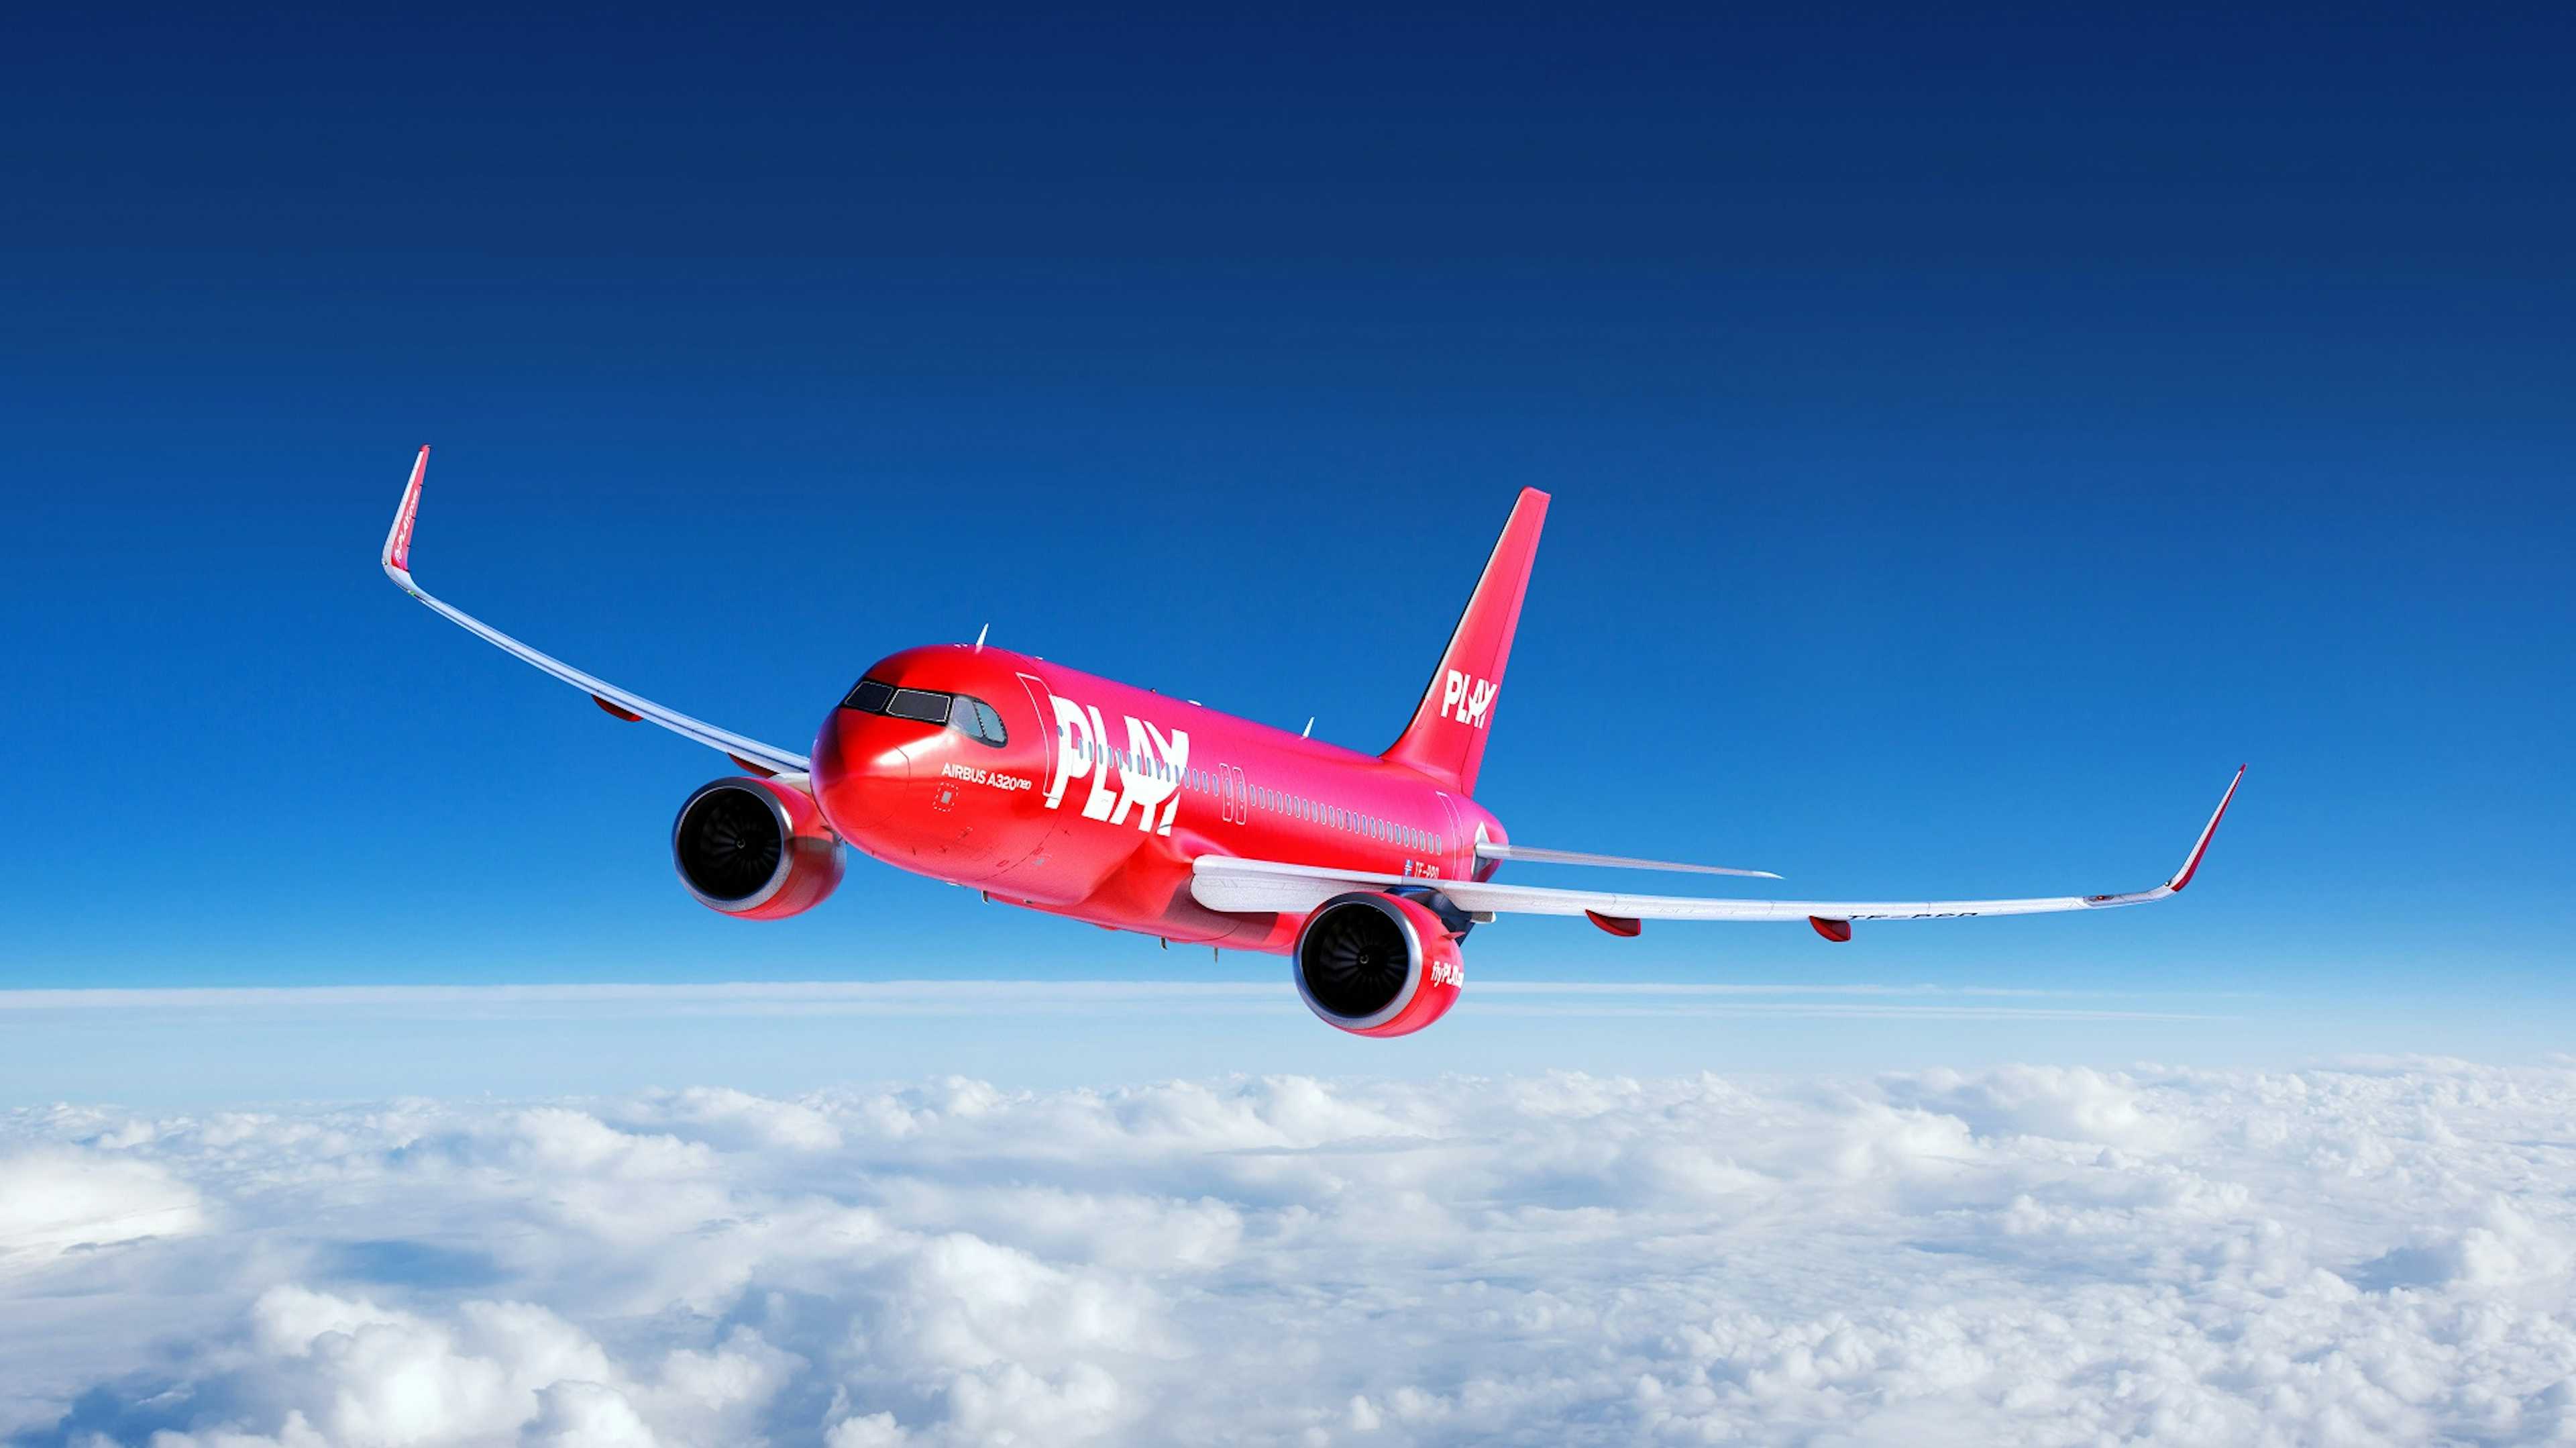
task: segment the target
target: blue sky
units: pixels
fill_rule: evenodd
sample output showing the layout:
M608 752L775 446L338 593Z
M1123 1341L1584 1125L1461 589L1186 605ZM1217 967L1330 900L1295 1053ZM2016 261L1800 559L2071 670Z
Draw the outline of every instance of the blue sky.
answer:
M796 748L863 664L899 646L974 634L1364 748L1394 735L1516 488L1556 494L1481 793L1525 841L1770 867L1798 893L1902 896L2140 888L2170 871L2236 763L2254 768L2198 886L2152 912L1869 930L1839 949L1785 928L1662 927L1631 943L1551 920L1480 930L1471 959L1488 980L1843 981L2259 995L2302 1030L2368 1012L2375 1045L2438 1019L2443 1049L2523 1049L2567 1018L2576 413L2576 148L2551 66L2565 35L2464 21L2029 21L1944 14L1938 21L1247 19L444 18L433 24L42 17L0 66L0 490L1 739L19 825L0 834L0 987L1044 977L1277 980L1275 962L1172 954L868 866L809 917L752 927L698 909L669 875L669 815L722 761L599 712L401 599L372 558L413 448L437 445L415 562L426 587L649 697Z

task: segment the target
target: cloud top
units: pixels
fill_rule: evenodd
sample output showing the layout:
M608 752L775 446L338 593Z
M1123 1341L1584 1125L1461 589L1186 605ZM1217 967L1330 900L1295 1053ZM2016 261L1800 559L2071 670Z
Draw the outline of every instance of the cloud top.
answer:
M823 1443L842 1448L978 1443L1897 1443L2554 1441L2576 1429L2575 1073L2417 1061L2284 1073L2009 1068L1837 1081L1563 1075L1394 1083L1279 1077L1024 1093L959 1079L777 1099L714 1087L581 1102L405 1102L327 1111L144 1118L77 1107L15 1113L0 1133L0 1428L23 1441L146 1445Z

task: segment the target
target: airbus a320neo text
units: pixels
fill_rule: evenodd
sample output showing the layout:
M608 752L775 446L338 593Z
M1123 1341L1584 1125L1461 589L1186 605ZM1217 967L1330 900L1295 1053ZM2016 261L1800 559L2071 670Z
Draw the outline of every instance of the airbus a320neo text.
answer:
M1461 945L1474 926L1510 914L1581 916L1615 936L1637 936L1646 920L1805 922L1827 940L1848 941L1855 922L2091 910L2164 900L2189 884L2244 772L2241 766L2177 873L2151 889L2126 893L1981 900L1883 902L1683 897L1499 883L1497 868L1512 861L1776 878L1768 873L1513 844L1501 821L1474 797L1549 499L1523 490L1402 735L1380 754L1361 753L982 642L910 647L873 663L824 718L807 755L761 742L674 711L554 659L421 590L411 575L411 547L428 455L421 449L382 551L382 568L411 596L474 634L582 691L616 718L653 723L724 753L744 772L703 785L681 804L671 838L681 882L706 907L741 919L776 919L814 908L840 883L850 851L1012 904L1163 940L1288 955L1295 987L1316 1016L1345 1032L1391 1038L1423 1029L1453 1007L1464 985Z

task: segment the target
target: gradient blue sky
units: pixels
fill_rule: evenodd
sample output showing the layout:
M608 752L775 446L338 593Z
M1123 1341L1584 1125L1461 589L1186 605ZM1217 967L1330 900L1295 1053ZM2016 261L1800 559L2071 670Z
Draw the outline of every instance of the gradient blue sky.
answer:
M2445 1048L2529 1043L2568 1025L2576 501L2576 115L2563 102L2567 33L2459 18L1750 18L782 16L619 10L613 18L21 17L0 61L0 618L15 827L0 831L0 987L1148 976L1274 981L1276 963L1157 950L863 864L825 909L764 928L699 910L669 875L669 814L722 761L596 709L410 604L373 561L413 448L437 445L415 558L425 585L554 652L670 704L797 748L863 664L897 646L974 634L1364 748L1394 734L1517 487L1557 496L1479 793L1526 841L1767 866L1799 893L1907 896L2139 888L2170 871L2236 763L2254 767L2200 884L2176 905L2104 916L1866 929L1841 949L1789 928L1663 927L1632 943L1552 920L1478 932L1480 978L1913 982L2264 995L2288 1018L2365 1001L2388 1025L2449 1014Z

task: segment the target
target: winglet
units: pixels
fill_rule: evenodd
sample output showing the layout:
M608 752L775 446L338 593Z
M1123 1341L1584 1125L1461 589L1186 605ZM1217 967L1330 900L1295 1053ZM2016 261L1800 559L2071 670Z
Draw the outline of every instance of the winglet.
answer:
M408 590L415 588L409 574L408 557L430 449L425 444L419 452L387 537L381 558L382 567L396 583Z
M2240 766L2205 828L2201 833L2181 868L2167 883L2165 888L2172 892L2179 892L2189 883L2199 866L2219 824L2244 775L2246 766Z

